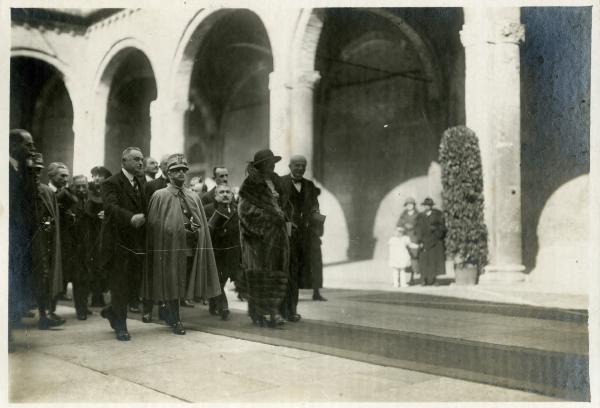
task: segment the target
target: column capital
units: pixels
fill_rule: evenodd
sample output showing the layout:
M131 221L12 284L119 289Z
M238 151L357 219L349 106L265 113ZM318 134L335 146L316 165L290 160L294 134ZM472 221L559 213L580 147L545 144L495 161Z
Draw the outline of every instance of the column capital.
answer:
M465 23L460 32L460 38L464 47L468 47L473 45L486 44L497 44L501 43L508 44L519 44L525 40L525 26L518 21L510 20L503 20L495 22L483 19L482 21L474 23Z
M321 76L318 71L311 70L309 71L303 71L296 73L294 84L294 88L304 88L313 89L317 82L320 80Z
M495 42L500 43L507 43L518 44L525 41L525 26L518 22L506 20L498 23L496 27L495 34Z

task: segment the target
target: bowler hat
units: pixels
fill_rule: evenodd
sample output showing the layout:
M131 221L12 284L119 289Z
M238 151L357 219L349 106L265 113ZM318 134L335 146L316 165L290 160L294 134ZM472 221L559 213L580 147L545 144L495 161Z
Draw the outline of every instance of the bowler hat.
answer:
M434 202L431 198L427 197L422 203L421 205L430 206L434 207Z
M265 149L259 151L255 153L253 162L251 163L255 165L261 162L271 159L275 163L281 160L281 156L275 156L271 150L269 149Z
M414 198L413 197L409 197L405 200L404 205L405 207L406 205L411 204L416 205L416 202Z
M172 154L167 160L167 171L176 169L181 168L189 169L186 158L181 154Z

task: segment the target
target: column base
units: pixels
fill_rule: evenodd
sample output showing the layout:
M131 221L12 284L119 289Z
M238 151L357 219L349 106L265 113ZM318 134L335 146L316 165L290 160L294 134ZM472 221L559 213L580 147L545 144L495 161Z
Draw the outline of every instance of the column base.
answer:
M479 283L501 283L524 282L527 276L524 272L526 268L522 265L489 265L485 267L485 273L479 276Z

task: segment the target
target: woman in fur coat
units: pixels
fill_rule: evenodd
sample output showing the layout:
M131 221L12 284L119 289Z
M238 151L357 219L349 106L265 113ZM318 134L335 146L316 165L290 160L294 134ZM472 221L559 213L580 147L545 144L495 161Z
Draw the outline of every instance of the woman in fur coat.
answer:
M283 324L284 320L277 311L285 296L289 271L289 256L290 252L288 232L288 227L283 209L287 200L281 187L280 178L274 171L275 163L281 160L281 156L274 156L271 150L267 149L256 153L253 161L248 164L247 171L248 175L239 190L239 213L243 271L239 288L241 297L248 300L248 313L255 324L275 327Z

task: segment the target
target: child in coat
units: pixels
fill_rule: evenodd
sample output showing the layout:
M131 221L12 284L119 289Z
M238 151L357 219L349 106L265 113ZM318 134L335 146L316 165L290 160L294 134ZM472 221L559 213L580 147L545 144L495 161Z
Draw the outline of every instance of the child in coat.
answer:
M388 242L389 251L388 254L388 266L393 269L392 276L392 283L395 288L408 286L407 275L407 270L411 265L411 258L408 248L417 245L411 242L410 238L406 234L405 228L400 227L396 227L396 235L391 237Z

